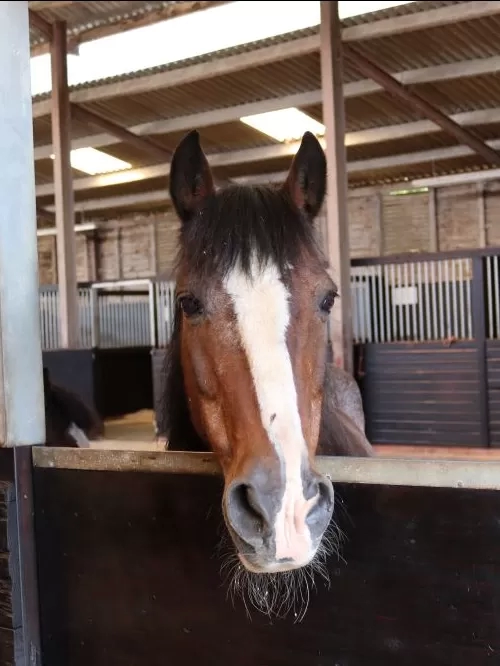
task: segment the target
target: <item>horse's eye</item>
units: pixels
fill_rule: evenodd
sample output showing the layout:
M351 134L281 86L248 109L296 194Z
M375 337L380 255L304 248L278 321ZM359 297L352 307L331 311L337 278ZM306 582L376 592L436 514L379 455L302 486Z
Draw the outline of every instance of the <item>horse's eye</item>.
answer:
M195 297L191 295L184 295L186 296L181 296L178 300L180 306L184 313L188 317L192 317L203 314L203 307L200 301Z
M320 304L320 308L321 312L328 315L331 311L333 307L336 298L338 294L332 290L324 297Z

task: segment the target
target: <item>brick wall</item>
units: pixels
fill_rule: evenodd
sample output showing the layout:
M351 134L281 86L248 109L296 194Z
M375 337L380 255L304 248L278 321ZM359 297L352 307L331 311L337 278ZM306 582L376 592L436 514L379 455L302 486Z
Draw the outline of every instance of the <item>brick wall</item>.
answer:
M350 192L348 204L351 257L363 257L410 252L478 248L482 242L490 246L500 246L500 183L489 183L482 188L472 185L441 188L432 193L395 194L396 188L354 190ZM137 216L132 219L111 220L96 232L77 235L77 276L80 281L125 279L171 274L176 253L179 224L173 212L146 216ZM57 278L57 263L54 237L41 237L38 242L40 283L53 284ZM323 210L318 217L317 226L319 237L324 239L326 231L326 217ZM434 196L434 207L429 203Z

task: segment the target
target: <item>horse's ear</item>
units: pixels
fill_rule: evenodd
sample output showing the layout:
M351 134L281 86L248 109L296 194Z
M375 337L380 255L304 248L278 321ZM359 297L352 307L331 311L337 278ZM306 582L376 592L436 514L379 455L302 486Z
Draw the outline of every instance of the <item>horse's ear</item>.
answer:
M317 138L311 132L307 132L303 135L300 147L293 160L286 180L283 187L298 208L312 220L316 217L322 205L326 190L326 178L327 168L325 154Z
M205 200L215 192L212 174L206 157L200 145L198 130L193 130L184 137L175 150L170 169L170 195L177 213L182 221L186 222L202 208Z

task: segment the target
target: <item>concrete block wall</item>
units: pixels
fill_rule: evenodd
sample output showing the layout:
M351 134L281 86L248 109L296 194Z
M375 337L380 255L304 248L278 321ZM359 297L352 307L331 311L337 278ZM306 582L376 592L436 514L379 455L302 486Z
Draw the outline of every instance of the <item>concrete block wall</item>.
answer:
M500 246L500 181L481 185L474 184L442 188L422 192L406 193L408 185L350 190L348 204L351 256L357 258L413 252L443 251L457 249L472 249L485 246ZM179 224L173 211L146 216L142 215L105 222L96 232L77 235L77 277L82 281L126 279L171 274L175 260ZM41 237L38 242L40 283L53 284L58 279L55 237ZM318 233L324 238L326 219L324 211L318 217Z

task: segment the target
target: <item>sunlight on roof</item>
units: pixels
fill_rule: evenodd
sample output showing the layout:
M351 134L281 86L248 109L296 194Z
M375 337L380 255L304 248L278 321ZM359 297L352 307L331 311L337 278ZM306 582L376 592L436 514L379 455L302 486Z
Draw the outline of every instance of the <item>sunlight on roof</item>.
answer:
M70 161L73 168L90 175L95 175L111 173L130 169L132 165L126 162L94 148L87 147L88 148L73 149L70 154ZM50 157L54 160L54 154Z
M284 109L240 118L241 122L254 128L276 140L282 142L298 141L306 131L309 131L317 136L323 136L325 133L325 126L295 107Z
M280 0L243 0L200 11L82 44L79 49L79 55L68 55L68 79L71 86L160 66L217 51L319 25L320 19L320 2L311 0L295 0L287 3L285 12ZM339 2L339 11L341 19L373 12L378 10L406 4L413 0L396 1L357 0ZM49 92L51 87L50 54L45 54L31 58L31 88L33 96Z

